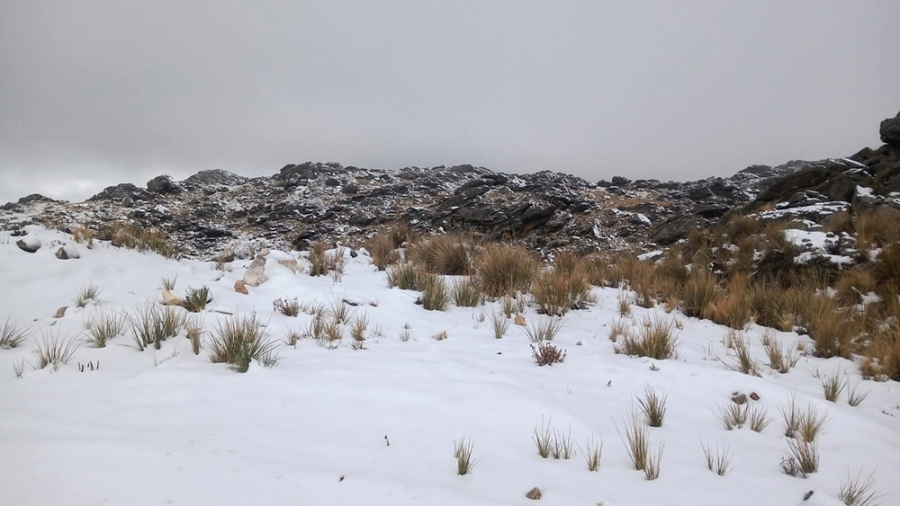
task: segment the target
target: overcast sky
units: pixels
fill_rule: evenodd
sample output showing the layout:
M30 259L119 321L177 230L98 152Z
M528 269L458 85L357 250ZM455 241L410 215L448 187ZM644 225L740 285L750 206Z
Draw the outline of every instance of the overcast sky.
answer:
M681 180L731 174L751 164L851 155L864 146L879 146L878 122L900 111L900 0L710 1L334 0L311 2L263 1L86 1L0 0L0 203L34 192L79 201L110 185L126 181L141 185L162 172L182 179L199 170L219 168L250 176L275 174L283 165L311 160L381 168L469 163L505 172L562 171L594 181L614 176Z

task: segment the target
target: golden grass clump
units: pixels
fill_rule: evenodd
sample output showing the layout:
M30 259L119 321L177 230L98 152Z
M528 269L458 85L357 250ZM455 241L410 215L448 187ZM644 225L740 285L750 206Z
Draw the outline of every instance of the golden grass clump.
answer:
M384 233L378 233L377 235L365 242L364 246L371 256L372 262L379 271L383 271L390 265L397 263L400 259L400 255L396 247L394 238L390 234Z
M865 251L895 243L900 242L900 225L895 218L877 210L865 210L856 214L853 224L856 234L858 246L861 250Z
M151 251L168 258L175 256L176 252L175 248L169 240L168 235L162 232L143 228L140 224L132 223L113 222L102 229L97 235L97 239L108 240L113 246L142 251Z
M473 273L473 259L476 253L477 246L471 238L458 235L447 235L443 236L433 236L427 239L407 245L406 256L411 263L419 266L426 272L445 275L468 275Z
M687 316L698 317L705 317L709 306L715 303L719 295L718 284L715 275L705 269L692 270L689 277L680 288L680 298L682 301L682 310Z
M535 256L523 247L499 245L489 245L478 255L474 263L478 280L485 294L490 297L500 297L504 295L513 295L518 291L525 293L530 292L532 281L540 272L540 262Z
M591 287L587 273L583 268L579 267L568 271L555 268L551 270L545 270L535 277L532 287L532 294L542 313L554 316L562 316L572 309L581 309L594 300L591 291Z

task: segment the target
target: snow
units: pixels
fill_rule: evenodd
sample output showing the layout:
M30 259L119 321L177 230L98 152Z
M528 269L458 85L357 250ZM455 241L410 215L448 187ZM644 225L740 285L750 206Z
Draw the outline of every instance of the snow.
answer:
M377 272L365 255L349 258L342 279L307 276L302 254L273 252L266 282L243 296L232 289L250 262L238 260L222 272L206 261L165 259L154 254L117 249L97 240L91 249L79 245L80 260L57 260L49 243L72 245L71 236L30 226L26 231L46 245L33 255L21 252L7 232L0 232L0 316L32 327L35 335L21 347L0 352L0 504L7 505L297 505L533 505L524 495L535 485L542 491L541 505L838 505L839 482L849 474L874 472L877 491L888 505L900 497L900 484L893 475L900 466L900 398L896 383L862 382L852 361L803 356L795 368L783 376L762 365L762 378L726 370L725 329L711 322L634 306L626 324L638 329L645 317L675 318L680 324L678 359L660 361L616 355L606 333L618 318L619 289L593 289L599 301L587 310L569 312L555 343L569 351L564 364L536 367L525 332L513 324L503 339L494 339L490 314L500 311L497 303L432 313L415 304L417 293L387 287L384 273ZM304 329L313 318L303 313L294 319L272 311L274 298L292 298L329 304L345 298L361 304L351 309L371 321L366 350L352 350L348 338L337 349L327 350L308 339L280 347L277 368L252 367L243 375L208 360L208 345L195 357L183 335L164 342L161 350L137 351L128 334L115 337L105 349L90 348L84 341L84 321L101 312L128 311L148 301L159 301L162 278L176 279L175 295L206 284L214 293L211 308L201 314L207 338L229 316L216 310L245 315L255 312L273 339L281 341L289 329ZM820 439L820 470L805 480L784 475L778 466L787 447L779 411L793 397L829 416ZM664 426L650 430L652 450L664 444L660 479L649 481L632 468L618 431L647 385L668 396ZM588 472L580 454L569 460L541 459L530 438L543 419L582 445L591 436L604 441L600 472ZM762 432L722 429L712 411L735 391L756 392L773 423ZM12 370L21 359L34 364L33 348L50 332L82 340L71 362L55 370L26 368L21 379ZM851 387L870 393L859 407L824 401L820 378L840 370ZM700 443L729 448L734 469L722 478L706 469ZM477 462L469 476L457 476L452 443L469 436ZM68 304L89 282L100 288L99 300L54 319L57 308ZM746 332L753 356L764 361L760 328L752 325ZM807 343L805 336L774 332L785 347ZM524 316L531 325L543 319L529 306ZM80 372L77 364L100 362L99 370ZM298 274L276 261L298 259ZM406 326L413 337L406 343L399 336ZM431 339L439 331L448 331L447 340Z

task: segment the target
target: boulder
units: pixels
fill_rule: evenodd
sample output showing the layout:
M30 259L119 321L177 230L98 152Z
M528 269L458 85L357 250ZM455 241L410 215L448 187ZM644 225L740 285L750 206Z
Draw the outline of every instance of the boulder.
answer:
M34 236L28 236L24 238L17 241L16 245L22 250L29 253L34 253L39 250L42 245L40 239Z
M247 285L256 287L263 283L268 279L265 273L265 257L257 255L252 262L250 266L243 276L243 282Z
M885 143L895 147L900 147L900 112L898 115L893 118L886 119L881 122L879 132L881 140Z
M152 192L160 194L175 193L180 192L180 186L167 175L160 175L147 182L147 189Z

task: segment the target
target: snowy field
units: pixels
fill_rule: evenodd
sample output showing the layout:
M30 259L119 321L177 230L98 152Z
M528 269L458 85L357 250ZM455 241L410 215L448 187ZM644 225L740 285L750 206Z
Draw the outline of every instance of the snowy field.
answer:
M301 254L297 273L278 263L274 251L265 267L269 280L243 295L232 288L251 262L238 260L222 271L209 262L168 259L96 242L91 250L64 234L29 226L29 237L43 246L33 255L20 250L10 232L0 232L0 320L31 327L32 336L16 349L0 349L0 505L429 505L709 505L837 505L842 479L872 474L880 505L900 504L900 390L895 382L862 381L852 361L802 356L791 372L780 374L767 367L759 327L752 326L744 333L762 374L759 378L727 369L732 354L725 344L726 328L705 321L634 306L623 322L637 331L646 317L667 318L678 325L678 359L659 361L616 354L608 335L619 316L619 290L594 288L597 303L585 310L568 312L554 343L568 351L564 363L538 368L523 326L511 325L503 338L496 340L490 318L501 310L498 302L436 313L415 304L418 293L387 287L385 272L378 272L364 253L348 260L341 280L306 275ZM175 296L206 284L214 299L200 315L204 330L201 353L195 356L184 333L163 343L161 349L138 350L128 329L98 349L86 342L85 322L104 312L132 312L149 301L160 303L162 278L176 279ZM294 298L328 307L349 300L351 317L364 313L369 321L364 349L354 349L348 336L333 350L307 338L290 347L283 342L289 330L304 331L314 317L302 312L294 318L272 311L275 298ZM254 363L244 375L209 360L209 340L225 319L255 313L278 348L278 365L267 369ZM809 405L827 418L818 442L820 465L807 479L785 475L780 464L789 447L781 412L793 400L805 410ZM649 429L651 451L663 448L660 477L651 481L633 467L621 435L630 419L647 387L668 397L663 427ZM716 417L717 407L730 404L733 392L759 395L752 405L772 419L764 431L726 430ZM68 364L37 370L35 349L43 339L77 339L79 346ZM573 438L576 454L570 459L541 458L531 437L543 426ZM730 470L722 477L707 469L701 444L730 451ZM453 443L465 438L473 444L474 465L469 475L458 476ZM837 372L843 375L848 385L835 403L824 400L822 379ZM589 439L604 443L599 471L588 472L583 451ZM78 309L72 300L91 283L99 289L99 298ZM793 333L774 333L783 345L794 348L808 339ZM526 325L538 325L544 317L528 306L523 313ZM846 402L850 389L869 394L856 408ZM60 261L54 255L62 244L81 258ZM534 486L542 492L539 502L525 497ZM61 306L70 306L61 318L54 317ZM20 379L13 371L25 363ZM447 339L432 338L445 330Z

